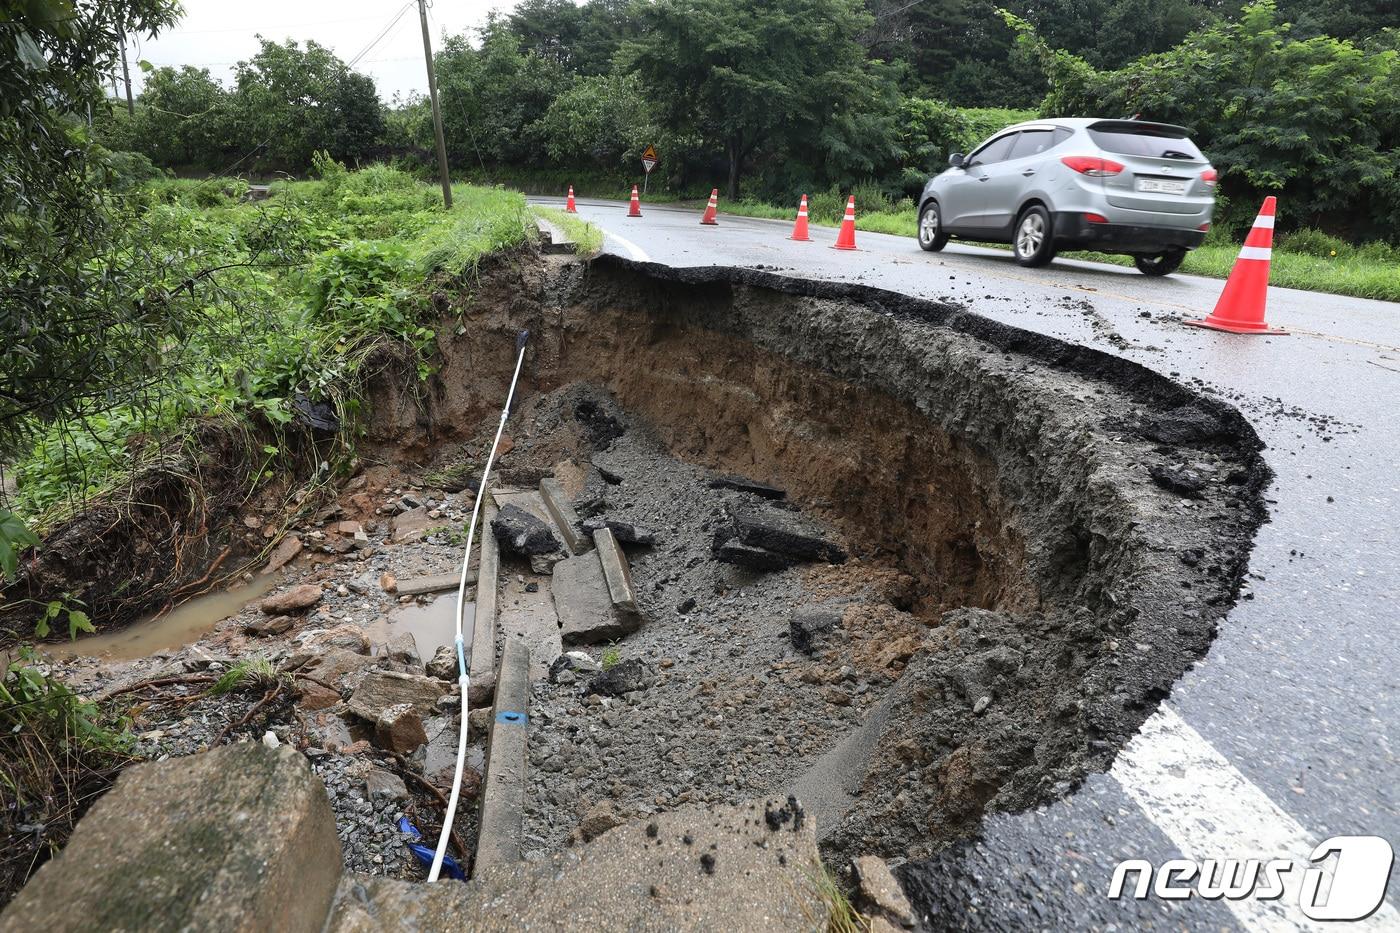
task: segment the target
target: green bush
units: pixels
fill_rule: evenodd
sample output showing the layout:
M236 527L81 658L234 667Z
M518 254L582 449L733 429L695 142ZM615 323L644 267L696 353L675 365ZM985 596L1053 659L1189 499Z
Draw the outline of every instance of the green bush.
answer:
M1325 258L1349 253L1352 247L1344 240L1312 228L1304 228L1282 235L1279 239L1278 247L1285 251Z

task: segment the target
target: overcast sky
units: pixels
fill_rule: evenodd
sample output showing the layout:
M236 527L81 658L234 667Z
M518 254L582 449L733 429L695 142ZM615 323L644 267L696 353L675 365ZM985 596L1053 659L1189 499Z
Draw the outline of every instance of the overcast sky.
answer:
M426 93L426 75L416 1L404 4L399 0L184 0L185 15L177 26L153 40L134 41L129 51L134 89L139 93L141 74L135 60L144 59L155 65L192 65L206 68L227 86L231 83L234 64L257 53L257 34L274 41L314 39L348 62L362 52L384 29L401 9L408 9L354 67L374 78L382 98L387 102L396 94ZM517 0L439 0L429 8L429 29L435 51L444 31L450 34L473 30L484 22L490 10L510 11Z

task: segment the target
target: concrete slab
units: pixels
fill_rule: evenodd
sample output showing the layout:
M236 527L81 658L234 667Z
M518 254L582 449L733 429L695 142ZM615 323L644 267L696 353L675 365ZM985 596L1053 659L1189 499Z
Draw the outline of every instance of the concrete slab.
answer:
M460 575L459 570L446 573L436 574L398 581L397 591L398 595L420 595L455 590L459 587ZM471 568L467 575L467 582L469 586L477 580L477 570Z
M565 544L573 554L579 554L591 548L591 540L580 529L580 520L562 487L556 479L546 477L541 480L539 489L544 505Z
M537 683L547 677L549 667L563 651L559 621L553 596L551 576L527 573L522 575L506 574L499 591L498 626L504 639L522 641L530 650L530 680Z
M623 612L635 614L639 611L631 578L627 559L611 529L604 527L593 531L593 539L599 555L601 565L611 599L614 605Z
M530 650L520 639L510 638L505 641L496 689L493 720L489 738L486 771L481 793L480 825L474 869L477 873L497 866L514 865L520 862L526 787Z
M304 756L288 746L270 750L259 743L240 743L201 754L130 766L81 821L63 851L43 866L0 916L0 931L177 930L229 931L276 930L292 933L320 933L340 880L342 859L334 818L322 781L310 769Z
M632 933L706 931L826 930L830 921L829 908L813 884L821 871L810 818L798 819L787 801L775 799L709 810L693 806L613 828L591 842L554 855L540 863L505 864L479 871L472 882L426 885L361 875L347 876L340 887L325 933L357 933L451 929L475 931L566 930L628 931Z
M489 529L497 509L489 494L483 506L479 529L480 551L478 583L476 589L476 608L468 669L471 683L478 686L475 691L480 697L482 685L493 682L495 662L495 636L497 616L497 582L499 566L499 554L495 538Z
M613 602L598 552L589 552L555 564L551 585L557 613L561 626L561 639L566 644L593 644L619 638L637 629L641 623L640 615L622 612Z

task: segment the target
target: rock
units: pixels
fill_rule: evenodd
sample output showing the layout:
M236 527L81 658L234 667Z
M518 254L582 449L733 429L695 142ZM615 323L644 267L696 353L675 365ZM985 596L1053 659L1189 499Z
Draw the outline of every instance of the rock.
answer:
M868 855L856 858L852 861L858 884L858 906L871 916L882 917L898 926L913 928L915 924L914 912L907 898L885 861L877 856Z
M585 652L577 651L572 651L559 655L549 666L548 679L554 683L573 683L576 679L575 674L596 672L601 670L601 665Z
M562 550L561 544L550 527L538 517L515 505L507 505L501 508L491 523L492 530L503 548L510 552L524 556L549 554Z
M603 800L593 805L582 818L578 826L578 832L583 842L590 842L602 835L609 830L621 825L625 822L622 816L611 801Z
M657 538L655 531L627 521L599 516L594 516L583 521L582 526L590 535L595 531L606 527L611 530L618 541L643 546L655 545Z
M353 537L355 535L363 531L361 523L357 521L343 520L336 523L335 529L339 534Z
M366 796L372 801L382 798L397 801L409 799L410 795L405 782L398 775L380 768L371 768L365 775Z
M301 679L298 683L300 694L297 702L302 708L312 711L327 709L341 702L342 697L338 692L321 685Z
M419 712L411 702L403 702L383 708L375 722L375 744L384 749L404 755L410 755L429 741Z
M262 569L261 574L270 574L280 569L297 556L303 548L303 543L299 536L292 534L282 539L269 557L268 564Z
M561 627L561 638L567 644L589 644L613 640L636 630L643 623L639 615L622 611L613 603L598 553L590 552L560 561L555 566L552 581L553 596Z
M427 507L420 506L395 516L390 520L390 539L396 543L404 543L420 539L430 527L434 525L435 521L429 517Z
M257 637L264 637L282 634L288 631L294 625L294 620L291 616L279 615L271 618L252 621L244 626L244 633Z
M388 593L396 593L398 584L397 579L393 574L386 571L379 576L379 585L382 591Z
M723 475L711 479L708 485L712 489L730 489L749 493L770 500L779 500L785 498L786 494L783 489L735 475Z
M300 585L277 595L266 598L260 603L260 610L267 615L285 615L290 613L304 611L319 602L323 594L320 585L308 583Z
M695 609L698 601L693 597L688 597L676 606L677 614L686 615Z
M414 636L409 632L401 632L392 636L386 644L386 654L392 660L416 668L422 668L423 662L418 650Z
M715 534L716 547L726 541L737 540L740 544L778 554L796 561L824 561L832 563L843 563L847 557L846 551L838 545L827 540L819 529L795 514L770 508L762 511L730 509L728 527L721 527Z
M385 709L406 703L411 705L417 714L426 715L432 711L438 698L446 691L440 681L422 675L376 670L367 674L351 696L348 706L352 713L372 723L377 723Z
M842 620L842 612L830 609L804 609L794 613L789 624L791 642L796 649L810 655L815 653L819 644L831 636L840 625Z
M352 625L340 625L319 633L306 641L306 645L321 648L338 648L367 656L371 650L369 640L362 630Z
M1230 431L1220 418L1193 405L1183 405L1164 413L1145 417L1136 425L1137 432L1148 439L1171 445L1186 445L1230 438Z
M716 540L712 553L716 560L759 572L770 572L786 569L797 563L793 559L756 547L749 546L732 539Z
M590 692L606 696L620 697L627 693L646 689L650 684L650 675L642 661L637 658L621 662L591 679L588 686Z
M829 704L839 706L848 706L851 702L851 698L850 694L838 688L832 687L827 687L822 692L823 699Z
M468 716L469 724L469 735L473 737L482 737L487 733L494 716L494 708L488 706L471 709Z
M270 749L275 749L279 747L281 743L277 735L269 729L262 736L261 741L264 746Z
M1206 480L1196 472L1183 467L1155 465L1149 468L1149 475L1156 484L1161 487L1184 497L1196 499L1201 498L1201 493L1207 484Z
M406 493L401 496L397 501L396 506L401 513L405 513L425 506L424 501L414 494Z
M271 750L256 742L239 742L203 753L129 766L82 819L61 852L45 863L8 905L0 923L3 930L273 930L306 933L323 929L342 871L335 816L328 802L325 783L312 771L304 755L285 745Z
M314 657L302 668L303 672L335 688L345 685L355 687L368 673L377 660L366 655L340 648L327 648Z
M483 706L488 705L493 701L496 683L496 678L494 672L487 673L472 677L469 684L468 697L470 706Z
M455 681L458 676L458 664L455 649L452 645L444 645L438 647L426 666L426 671L429 676L448 681Z

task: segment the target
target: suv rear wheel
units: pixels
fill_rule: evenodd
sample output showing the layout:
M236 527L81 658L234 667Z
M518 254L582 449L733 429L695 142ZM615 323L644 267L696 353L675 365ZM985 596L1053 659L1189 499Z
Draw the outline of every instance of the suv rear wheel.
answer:
M1187 251L1180 248L1170 248L1159 254L1153 255L1140 255L1134 256L1134 264L1139 271L1150 276L1164 276L1176 271L1181 266Z
M933 201L929 201L920 212L918 227L918 241L921 248L926 251L940 251L947 244L949 237L943 230L941 223L941 216L937 203Z
M1013 240L1013 248L1017 263L1029 267L1037 267L1047 265L1055 256L1050 216L1047 210L1039 205L1032 205L1025 210L1017 220Z

